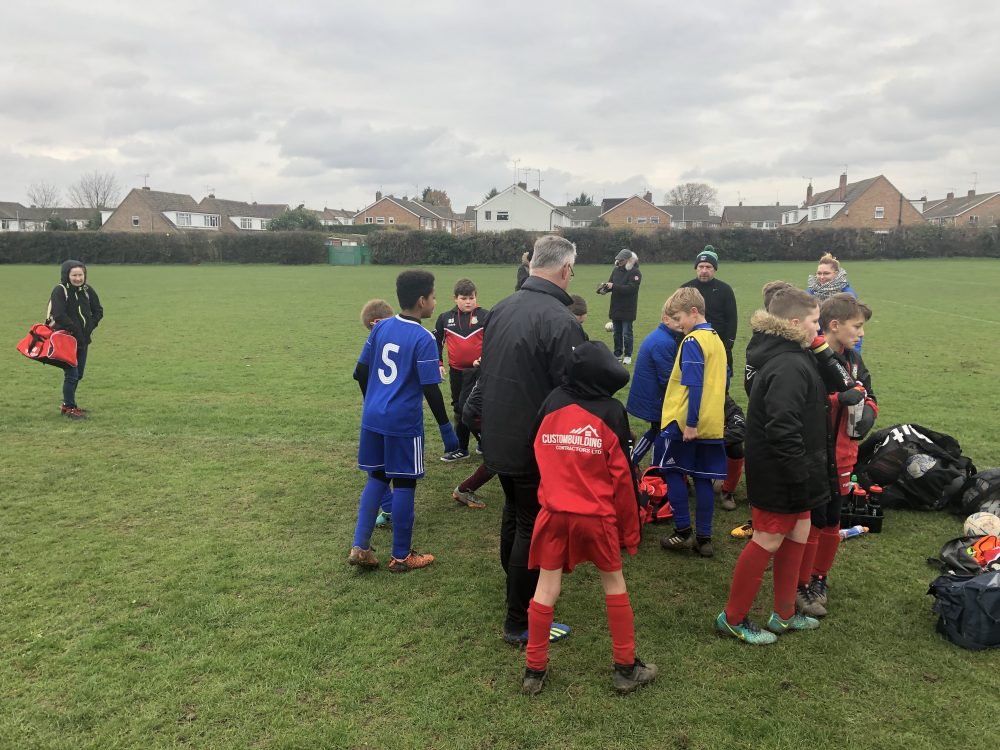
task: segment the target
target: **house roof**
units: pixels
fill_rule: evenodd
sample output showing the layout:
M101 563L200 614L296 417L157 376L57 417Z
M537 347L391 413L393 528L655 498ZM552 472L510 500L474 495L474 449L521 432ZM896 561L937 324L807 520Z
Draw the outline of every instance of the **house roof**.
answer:
M630 197L619 201L616 199L609 199L615 201L608 210L604 208L604 204L608 202L609 198L602 201L601 212L602 216L612 209L626 202L633 200L639 200L656 210L669 214L663 207L656 206L642 196L634 195Z
M931 207L924 211L923 216L928 219L950 218L955 217L967 212L986 201L1000 194L1000 192L993 192L973 195L971 198L967 195L937 202Z
M476 221L476 206L470 205L466 207L462 218L466 221Z
M135 194L151 208L159 212L167 211L200 212L198 205L190 195L134 188L129 195Z
M0 218L11 219L24 218L28 218L27 213L32 210L17 202L0 202Z
M702 205L662 205L657 207L670 214L674 222L681 221L697 221L708 222L710 215L710 210L708 206Z
M602 212L600 206L576 206L569 205L556 207L563 213L571 219L577 221L593 221L597 219Z
M602 200L600 207L602 215L615 206L625 201L627 198L606 198Z
M726 223L741 222L754 222L767 221L780 223L784 211L795 210L795 206L770 205L758 206L749 206L739 205L737 206L726 206L723 210L721 220Z
M266 204L248 203L244 201L221 199L210 196L202 199L198 206L199 212L217 214L224 216L249 217L269 219L274 218L286 212L289 208L287 204Z
M862 195L876 180L884 176L881 175L854 183L847 183L845 191L845 196L842 200L839 196L839 186L830 190L814 194L811 201L805 203L803 207L809 207L826 203L841 203L850 204Z
M442 206L431 204L421 200L415 199L408 201L419 206L432 215L440 218L453 220L459 218L450 207Z
M519 185L514 184L486 200L477 206L477 210L482 208L490 202L512 190L519 191L537 200L551 209L565 215L563 210L534 192L526 190Z

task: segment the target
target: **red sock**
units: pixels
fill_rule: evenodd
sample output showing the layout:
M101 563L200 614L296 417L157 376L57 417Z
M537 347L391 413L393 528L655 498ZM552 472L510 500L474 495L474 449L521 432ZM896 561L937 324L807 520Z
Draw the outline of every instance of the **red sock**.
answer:
M727 476L722 485L722 491L732 493L734 492L739 482L743 472L744 458L734 459L727 457Z
M491 479L495 475L492 471L488 469L484 463L479 466L476 471L465 480L458 487L459 491L466 492L474 491Z
M554 609L550 606L540 604L531 598L528 609L528 643L526 649L526 664L529 669L540 671L545 670L548 660L547 656L549 643L550 631L553 620Z
M787 619L795 615L795 598L798 575L806 544L793 541L786 537L775 555L773 568L774 590L774 610L782 619Z
M633 612L628 593L605 595L609 629L611 634L613 650L613 663L624 665L632 665L635 661L635 645Z
M745 619L760 588L764 573L773 555L751 539L739 557L734 570L729 597L725 609L727 621L733 625L737 625Z
M798 576L798 584L806 586L810 583L814 562L816 558L821 529L811 525L807 543L803 554Z
M826 576L831 568L840 545L840 541L839 528L835 526L822 529L820 534L818 548L813 569L813 573L820 576Z

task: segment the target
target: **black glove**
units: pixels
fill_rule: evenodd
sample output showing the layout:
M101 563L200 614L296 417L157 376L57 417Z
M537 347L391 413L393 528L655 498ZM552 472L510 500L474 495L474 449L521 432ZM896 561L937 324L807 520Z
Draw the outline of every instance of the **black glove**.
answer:
M876 420L877 413L874 407L867 402L864 407L862 416L858 421L856 425L856 431L859 435L859 439L864 437L872 428Z
M610 289L608 287L608 282L605 282L597 287L596 292L597 294L601 295L609 293Z
M865 397L865 392L862 388L854 387L837 393L837 401L843 406L853 406L859 404Z

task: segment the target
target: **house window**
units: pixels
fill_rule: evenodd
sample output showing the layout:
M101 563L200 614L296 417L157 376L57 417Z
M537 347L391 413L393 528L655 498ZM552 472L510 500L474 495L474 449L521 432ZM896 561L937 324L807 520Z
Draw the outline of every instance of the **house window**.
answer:
M240 228L246 230L252 229L252 219L248 218L240 218Z
M657 216L653 216L649 218L649 220L650 224L654 224L658 225L659 223L659 217Z
M497 211L496 221L509 221L509 211Z
M395 222L395 217L390 216L388 220L389 225L390 224L394 224Z
M829 218L830 216L831 207L828 205L824 205L823 210L823 218Z
M488 210L484 212L485 214L485 220L489 221L490 219L491 221L492 212Z
M385 217L379 216L380 217L376 217L376 222L374 223L381 225L385 224Z
M137 227L139 227L140 223L140 217L137 215L132 215L131 220L132 226Z
M191 213L177 213L177 226L191 226Z
M269 221L268 220L264 220L262 219L260 223L261 224L261 228L262 230L266 230L267 229L269 225Z
M979 220L977 215L970 215L968 220L970 225L978 225Z
M880 206L876 206L874 212L874 219L884 219L884 207Z
M365 223L368 224L373 224L374 222L374 218L370 216L366 216L365 219Z
M633 217L631 216L627 216L626 218L626 222L630 225L633 221Z
M220 217L217 215L204 215L204 226L209 227L219 227L220 223Z
M814 207L810 209L810 220L813 220L817 218L817 208Z
M645 224L646 222L646 217L637 217L637 223L640 224Z
M0 219L0 229L5 230L9 230L10 226L10 219ZM136 219L139 217L135 217Z

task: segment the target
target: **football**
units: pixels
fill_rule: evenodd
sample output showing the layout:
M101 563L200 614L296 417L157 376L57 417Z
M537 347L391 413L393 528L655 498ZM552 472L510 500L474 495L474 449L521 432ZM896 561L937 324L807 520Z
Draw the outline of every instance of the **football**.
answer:
M605 325L605 329L608 333L613 331L613 323L609 320Z
M982 512L977 512L967 517L964 524L964 530L965 536L975 537L984 536L1000 536L1000 518L992 513Z

